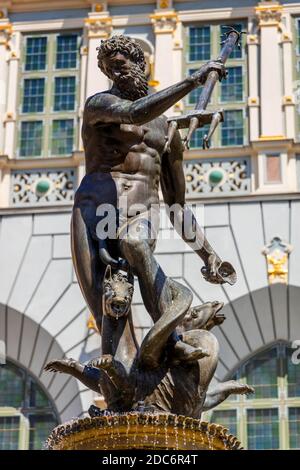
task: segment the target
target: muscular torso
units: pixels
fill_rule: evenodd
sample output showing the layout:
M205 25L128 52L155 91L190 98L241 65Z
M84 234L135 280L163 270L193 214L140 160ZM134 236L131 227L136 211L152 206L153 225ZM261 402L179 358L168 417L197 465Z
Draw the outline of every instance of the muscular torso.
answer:
M153 204L158 202L158 191L160 176L161 156L165 142L165 126L166 120L163 116L141 126L125 124L112 124L93 127L84 121L82 134L86 161L86 179L92 185L91 189L97 191L94 195L99 203L110 203L115 204L122 196L126 196L128 206L135 204L141 204L148 208ZM104 188L103 183L107 187L108 191ZM81 194L81 198L88 195Z

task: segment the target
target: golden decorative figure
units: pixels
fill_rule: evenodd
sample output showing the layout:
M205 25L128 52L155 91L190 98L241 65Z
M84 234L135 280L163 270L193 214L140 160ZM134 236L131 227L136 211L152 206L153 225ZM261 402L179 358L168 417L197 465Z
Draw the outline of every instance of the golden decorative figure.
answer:
M292 250L292 246L282 241L281 237L274 237L269 245L264 248L262 252L266 257L268 268L268 278L270 284L277 283L288 283L288 261L289 255Z
M269 264L268 270L268 274L270 283L274 282L276 278L278 278L286 283L287 283L288 270L286 266L287 266L288 255L287 254L283 255L280 260L281 253L278 249L274 253L275 256L268 255L267 256L268 266ZM276 257L277 254L278 257Z

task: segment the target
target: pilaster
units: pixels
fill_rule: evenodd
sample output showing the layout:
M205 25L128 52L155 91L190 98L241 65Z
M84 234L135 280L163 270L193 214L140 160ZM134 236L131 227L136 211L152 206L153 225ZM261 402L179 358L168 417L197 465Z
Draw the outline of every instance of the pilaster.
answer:
M5 9L0 9L0 155L4 154L4 125L6 109L7 84L8 80L8 59L10 47L10 40L12 32L12 27L7 17L7 13Z
M7 92L6 111L4 115L5 136L4 141L4 154L10 158L14 158L14 150L16 127L17 92L18 88L18 74L21 44L21 36L20 32L13 32L12 30L9 44L8 59L8 71Z
M249 116L249 121L250 141L256 140L259 138L260 126L260 111L259 88L259 78L258 74L259 66L259 39L255 25L255 18L249 18L249 26L247 39L248 53L248 72L249 94L248 100Z
M295 102L293 86L293 53L294 55L292 36L292 22L293 20L290 14L286 13L284 15L284 26L281 32L282 62L283 61L282 67L283 71L282 75L283 85L283 91L282 104L284 112L284 117L285 133L288 139L295 139L295 131L296 127L295 118Z
M112 34L112 20L107 9L106 2L92 3L92 12L88 14L88 18L85 19L85 32L87 39L88 54L87 57L87 69L86 92L86 97L90 96L98 92L103 91L109 88L109 80L97 67L97 48L100 44L101 39L107 39Z
M260 74L261 94L260 99L261 133L260 138L267 139L268 137L273 138L285 138L284 119L282 104L282 82L281 71L282 67L280 50L281 28L281 22L283 10L283 6L277 2L263 1L255 8L260 30Z
M179 76L181 76L181 50L182 46L181 42L180 27L178 15L174 10L169 8L172 4L166 0L165 2L161 1L157 1L157 8L150 17L153 27L155 35L155 77L158 82L156 89L159 90L163 89L174 83ZM170 110L165 114L173 114L175 111ZM162 8L162 6L166 6L166 8Z

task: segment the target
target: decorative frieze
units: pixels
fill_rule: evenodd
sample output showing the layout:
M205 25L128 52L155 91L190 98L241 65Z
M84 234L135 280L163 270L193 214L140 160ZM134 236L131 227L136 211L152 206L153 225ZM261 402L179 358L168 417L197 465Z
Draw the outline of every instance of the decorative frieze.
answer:
M76 174L74 169L64 168L62 169L48 169L16 170L11 172L11 179L10 204L14 206L39 205L64 204L72 202L74 197L74 192L76 184Z
M283 11L283 6L276 2L272 2L264 1L259 3L259 5L255 8L256 14L258 18L259 24L260 27L269 26L275 26L279 27L281 22Z
M165 12L159 11L149 16L152 22L155 34L164 34L162 33L168 34L172 33L175 31L178 20L179 22L178 15L178 14L173 11L167 11Z
M89 14L89 17L85 19L84 23L88 33L88 38L98 38L107 39L111 35L112 29L112 18L106 14L100 15L97 12Z
M206 159L188 162L184 164L186 184L186 193L188 197L195 197L201 194L201 196L214 196L218 195L222 196L246 194L251 192L251 178L250 157L242 158L216 158L209 160Z

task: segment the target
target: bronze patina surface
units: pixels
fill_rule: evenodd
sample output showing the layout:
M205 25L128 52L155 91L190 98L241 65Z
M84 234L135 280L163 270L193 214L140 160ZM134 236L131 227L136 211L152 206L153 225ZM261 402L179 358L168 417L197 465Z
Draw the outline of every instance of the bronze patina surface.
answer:
M227 435L222 427L200 423L202 412L213 408L222 402L231 394L246 394L254 392L248 385L232 381L217 384L212 388L208 388L217 367L219 354L218 342L211 329L222 324L225 318L220 312L224 304L215 301L191 308L193 295L188 287L165 275L154 254L159 226L159 185L166 205L174 208L169 212L170 222L204 263L201 270L206 281L219 284L236 282L236 272L229 262L221 260L209 243L185 200L185 179L183 169L183 146L181 137L173 121L168 122L163 113L195 88L204 85L204 97L200 102L197 117L190 116L192 127L201 125L202 114L207 119L204 109L216 82L226 77L225 62L240 34L230 30L218 60L207 63L191 76L176 84L156 93L148 94L143 51L135 41L125 36L115 36L101 43L98 54L98 67L114 82L111 89L89 97L84 110L82 134L86 160L86 173L76 193L71 228L73 262L82 292L93 315L102 339L100 355L85 365L68 358L54 360L47 364L46 370L70 374L94 391L103 395L107 405L106 413L93 406L89 410L91 418L79 419L56 428L48 440L48 449L69 448L111 449L150 448L168 449L239 448L236 439ZM140 345L136 340L131 305L136 276L145 307L154 324ZM211 134L220 120L211 112ZM108 233L99 230L106 224L115 228Z

